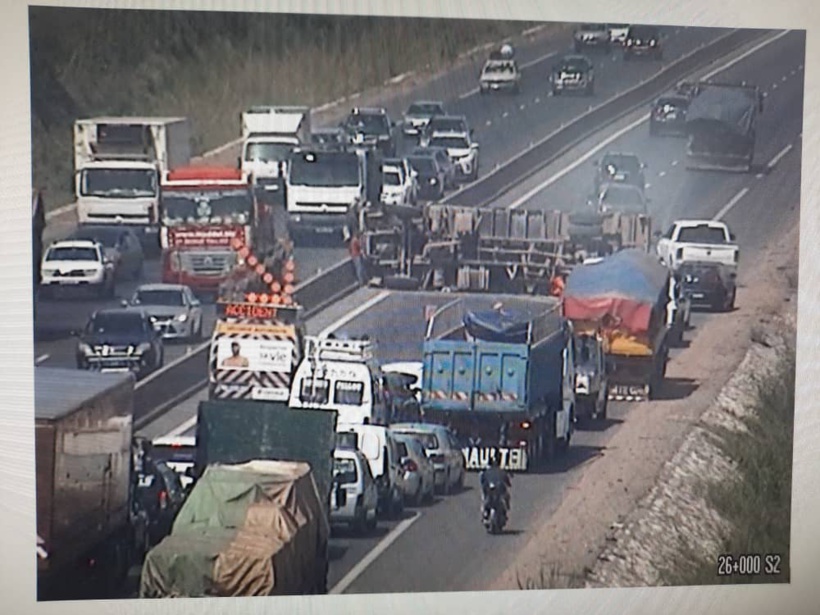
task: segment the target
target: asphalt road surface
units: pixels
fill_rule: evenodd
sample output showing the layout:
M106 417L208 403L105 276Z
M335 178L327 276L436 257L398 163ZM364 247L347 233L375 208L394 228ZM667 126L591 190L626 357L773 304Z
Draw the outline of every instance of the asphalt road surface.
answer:
M521 92L518 96L502 93L480 96L476 90L478 65L461 69L451 78L440 77L418 91L416 99L442 99L451 113L465 115L475 131L475 138L480 145L480 174L509 159L533 142L545 137L565 123L587 110L590 104L597 104L637 84L681 56L725 34L729 30L702 28L666 28L664 62L644 61L624 63L618 51L608 55L590 51L596 70L596 96L588 98L570 95L551 97L548 80L549 70L558 55L569 51L571 41L568 35L563 44L550 43L520 48L518 59L523 70ZM38 365L73 367L76 341L70 337L70 331L82 328L94 310L119 305L122 299L130 297L138 283L159 281L160 275L159 264L156 260L147 262L143 279L136 283L123 283L118 286L116 300L102 301L89 297L55 300L38 299L35 327L35 357ZM297 273L303 280L345 258L345 251L337 247L297 247ZM167 364L190 351L191 347L184 343L167 344L165 358ZM204 335L209 335L214 322L214 306L205 305ZM399 120L406 101L385 105L392 117ZM233 163L237 153L230 151L221 154L222 162ZM51 237L60 236L66 228L46 232ZM403 142L404 150L410 145Z
M515 476L513 486L513 507L507 533L503 536L488 536L478 520L479 498L475 474L469 475L464 492L437 501L433 505L409 512L401 523L381 523L374 535L357 539L338 532L333 541L330 585L348 593L475 590L499 575L531 536L535 515L556 510L567 488L578 479L585 465L595 460L635 405L612 402L606 423L576 432L569 455L539 473ZM637 152L648 164L650 209L660 230L677 218L719 218L730 224L741 246L740 285L744 282L746 269L784 219L784 209L799 203L805 38L802 33L790 33L738 61L715 77L724 80L745 80L759 85L767 92L766 109L759 123L755 170L749 174L688 171L684 167L682 139L650 137L645 121L625 131L614 126L589 141L588 150L620 132L605 149ZM367 333L378 342L381 360L420 360L421 338L424 305L442 300L431 295L394 293L364 288L307 323L311 334L332 329L353 335ZM576 151L526 182L538 189L522 201L519 196L496 205L569 209L582 205L591 185L592 167L584 163L556 178L555 173L571 165L580 155ZM158 435L176 429L193 434L195 410L199 397L193 397L146 430L146 435ZM729 319L733 315L695 313L687 338L693 338L707 318ZM690 394L693 384L670 382L665 394L677 398ZM508 134L528 134L527 128L510 120ZM620 122L627 127L642 114ZM612 71L624 68L615 61Z

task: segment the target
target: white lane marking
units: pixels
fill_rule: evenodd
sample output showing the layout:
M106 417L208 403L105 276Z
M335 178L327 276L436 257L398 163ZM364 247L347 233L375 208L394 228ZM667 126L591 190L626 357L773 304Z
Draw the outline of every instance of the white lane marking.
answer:
M764 175L763 173L759 173L754 176L758 179L760 179L764 177Z
M534 99L534 103L536 103L536 104L540 103L540 99L541 98L537 97Z
M505 111L505 112L502 113L502 118L505 118L509 116L509 113Z
M660 177L664 177L666 175L666 171L660 171L658 175Z
M793 144L789 144L785 147L767 163L767 167L772 170L782 158L790 152L793 147Z
M492 124L491 120L487 120L486 122L486 126L491 126Z
M461 100L471 97L479 92L479 88L475 88L462 94L457 97Z
M177 437L181 435L196 425L197 421L197 416L195 415L179 425L164 436L164 438L172 438Z
M519 110L523 110L527 107L526 106L525 104L521 104L520 106L519 104Z
M787 76L784 75L782 78L782 80L784 83L787 79Z
M572 163L529 191L510 205L508 209L516 209L540 192L588 160L597 153L623 135L632 130L647 120L650 114L646 112L635 121L618 131L594 147ZM790 30L786 30L756 45L739 56L704 75L700 80L706 80L722 72L791 32ZM678 160L672 161L672 166L677 166Z
M648 119L650 113L645 113L638 119L615 133L603 141L570 164L559 171L543 182L533 188L510 204L508 209L516 209L529 200L534 196L586 162L602 149L639 125Z
M329 594L342 594L366 569L370 564L392 545L393 542L403 533L421 516L421 512L416 512L413 517L403 520L342 578L334 587L330 589Z
M369 300L353 310L347 313L341 318L327 327L319 333L319 337L324 337L335 331L385 299L391 294L390 291L383 291L376 295Z
M772 86L772 89L777 89L778 87L778 86L775 82Z
M749 192L748 188L744 187L713 217L712 221L719 221Z
M647 189L651 187L652 185L652 184L648 182L645 184L645 188Z
M35 363L35 365L39 365L44 362L48 360L50 358L50 354L46 353L36 358Z

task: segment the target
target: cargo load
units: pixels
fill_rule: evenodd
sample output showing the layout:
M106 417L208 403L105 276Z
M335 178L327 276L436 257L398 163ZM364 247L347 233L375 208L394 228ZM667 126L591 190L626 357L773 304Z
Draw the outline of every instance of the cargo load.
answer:
M669 271L652 256L640 250L623 250L592 264L586 264L575 268L568 277L562 300L564 317L572 323L575 333L601 337L605 354L609 390L607 399L636 401L652 398L663 382L668 358L669 306L669 287L671 279Z
M239 465L214 465L207 468L178 515L171 534L149 552L144 563L140 586L140 597L223 597L313 594L323 592L327 560L315 558L317 551L326 552L330 526L308 463L259 460Z

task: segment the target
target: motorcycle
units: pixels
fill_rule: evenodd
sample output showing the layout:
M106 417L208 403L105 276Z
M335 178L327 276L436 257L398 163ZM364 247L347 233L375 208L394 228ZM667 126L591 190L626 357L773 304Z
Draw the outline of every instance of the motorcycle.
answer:
M502 484L493 482L487 485L487 500L484 512L483 523L488 533L493 534L498 534L503 530L507 522L507 511L504 496L504 489Z

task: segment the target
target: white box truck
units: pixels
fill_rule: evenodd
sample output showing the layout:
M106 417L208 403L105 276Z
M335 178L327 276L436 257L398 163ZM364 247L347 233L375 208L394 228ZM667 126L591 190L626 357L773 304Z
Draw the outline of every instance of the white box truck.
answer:
M260 189L263 195L274 193L281 195L288 157L295 148L308 145L311 140L311 111L309 107L258 106L241 113L241 132L243 139L242 151L238 166L245 172L249 173L255 186ZM283 202L280 196L278 201Z
M191 129L187 118L98 117L76 120L74 127L74 182L79 224L125 224L139 228L143 237L154 242L158 241L159 200L160 180L166 170L189 164L191 157Z

